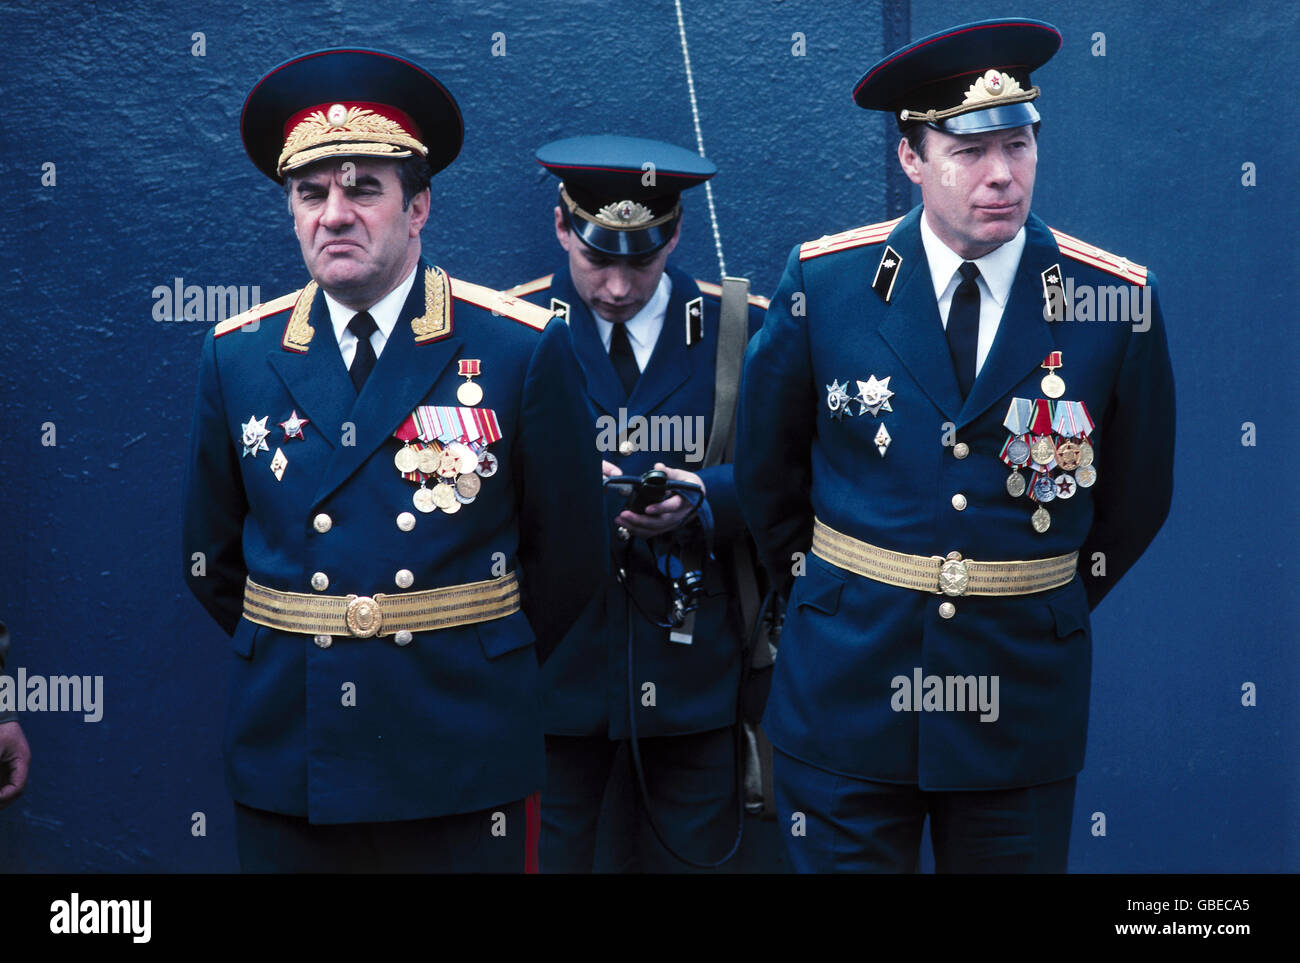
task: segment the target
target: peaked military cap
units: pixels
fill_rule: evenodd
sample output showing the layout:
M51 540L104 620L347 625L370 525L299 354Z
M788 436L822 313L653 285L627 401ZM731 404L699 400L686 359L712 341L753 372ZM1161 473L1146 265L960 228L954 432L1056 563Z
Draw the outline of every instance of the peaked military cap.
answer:
M718 170L712 162L690 150L660 141L612 135L570 137L543 145L536 153L537 162L561 179L560 199L572 230L593 249L612 256L640 256L656 252L672 239L681 216L680 193L709 179Z
M1061 47L1061 34L1049 23L1028 19L985 20L956 26L916 41L888 55L868 71L855 88L853 96L859 107L894 112L900 129L919 122L948 134L961 135L1025 126L1040 121L1039 113L1031 102L1039 96L1039 89L1031 84L1030 72L1044 65Z
M241 117L241 134L247 153L261 172L281 183L286 173L328 157L404 158L416 155L424 156L435 173L450 164L459 153L463 139L463 120L454 98L434 76L413 63L391 53L365 49L329 49L301 55L276 67L259 80L247 97Z

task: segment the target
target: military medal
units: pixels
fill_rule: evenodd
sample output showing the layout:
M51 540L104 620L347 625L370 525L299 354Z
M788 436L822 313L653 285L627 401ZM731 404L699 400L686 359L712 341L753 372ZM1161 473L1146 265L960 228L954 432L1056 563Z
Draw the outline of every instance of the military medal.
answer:
M1073 471L1080 465L1081 449L1077 442L1067 439L1060 442L1056 447L1056 456L1061 468L1067 471Z
M426 475L431 475L437 472L441 464L442 450L435 444L422 448L417 457L417 467L420 472Z
M874 438L874 442L882 458L884 457L889 446L892 440L884 424L882 422Z
M1090 465L1085 465L1076 470L1074 477L1076 482L1079 487L1088 488L1092 487L1096 480L1097 476L1097 472L1095 468Z
M455 489L458 494L470 499L476 497L480 490L482 482L478 475L471 472L458 477L455 483Z
M269 416L265 416L259 419L251 415L249 421L241 425L241 438L243 446L243 457L250 455L256 456L258 451L270 451L266 440L269 434L267 423Z
M1009 463L1022 468L1028 463L1031 453L1030 445L1022 438L1013 438L1007 443L1006 452Z
M1009 494L1013 497L1020 497L1026 492L1026 482L1024 476L1018 471L1013 471L1008 477L1006 483L1006 487Z
M433 503L440 509L446 511L454 504L457 508L452 510L459 510L459 505L456 501L452 486L440 483L431 488Z
M888 388L890 376L885 377L883 381L879 380L872 374L866 382L858 380L859 394L853 399L860 403L859 415L869 411L873 417L878 417L881 411L893 412L889 400L895 394Z
M1075 493L1076 485L1074 478L1068 474L1062 474L1055 479L1055 487L1056 497L1060 499L1068 499L1073 497Z
M1050 398L1055 399L1059 398L1064 394L1066 386L1063 380L1054 371L1062 365L1062 353L1058 351L1052 351L1040 366L1049 370L1049 374L1044 377L1041 382L1041 388L1044 394Z
M1050 526L1051 518L1049 512L1040 505L1036 510L1031 517L1031 524L1035 531L1041 534L1046 532Z
M1035 436L1031 451L1031 455L1034 462L1039 465L1048 465L1054 460L1056 450L1050 435Z
M455 460L456 474L467 474L473 472L477 464L477 457L467 445L459 442L454 442L448 445L446 451L450 453Z
M305 436L303 430L304 426L310 423L308 419L299 417L295 408L289 418L277 424L284 430L284 443L294 438L305 440Z
M489 452L485 451L479 455L475 471L476 474L482 478L490 478L497 472L498 466L498 461L495 455Z
M422 513L430 513L434 511L436 507L433 491L423 485L414 492L412 499L415 507Z
M482 401L483 393L481 386L473 382L472 378L481 374L481 359L460 359L458 374L467 380L457 389L457 399L463 405L471 408L476 406Z
M1057 488L1050 475L1039 475L1035 480L1032 489L1032 497L1037 501L1041 503L1049 502L1053 500L1057 497Z
M277 481L281 481L288 464L288 461L281 448L277 447L269 467L275 476Z
M419 464L419 454L408 442L394 455L394 463L399 473L406 475L416 471Z
M841 420L842 416L846 413L852 416L851 399L847 392L847 382L842 384L833 378L833 384L826 387L828 393L827 398L828 407L834 420Z

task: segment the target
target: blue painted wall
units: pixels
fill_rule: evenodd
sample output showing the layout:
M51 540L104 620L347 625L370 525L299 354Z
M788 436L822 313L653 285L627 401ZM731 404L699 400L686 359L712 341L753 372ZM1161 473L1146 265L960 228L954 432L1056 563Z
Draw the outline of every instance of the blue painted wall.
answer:
M15 639L8 671L104 676L104 717L95 724L62 712L22 717L36 757L28 793L0 816L0 871L233 871L230 802L221 780L219 744L226 683L226 640L189 597L175 568L181 474L202 324L153 321L155 285L259 285L265 299L300 286L305 276L281 193L245 160L236 129L244 93L264 70L299 51L343 44L389 47L427 65L460 99L468 132L461 160L437 178L425 249L454 275L502 287L553 269L552 182L530 159L533 148L552 137L609 130L693 144L694 133L674 7L670 0L261 4L224 0L204 5L128 2L114 4L4 5L0 49L8 66L3 84L3 382L0 386L0 614ZM1090 757L1079 784L1071 867L1082 872L1297 871L1295 498L1297 375L1294 157L1298 138L1277 95L1294 75L1296 13L1282 4L1069 4L1024 0L1002 11L1056 22L1066 47L1041 73L1043 126L1035 209L1051 223L1157 271L1180 388L1178 482L1172 518L1145 558L1097 612ZM891 122L852 106L849 89L882 52L964 16L936 0L682 2L705 145L722 172L713 183L727 267L770 293L791 244L902 212L909 189L897 176ZM704 278L718 275L704 192L693 192L677 261ZM1258 707L1241 707L1242 683L1258 685ZM207 813L207 837L190 835L193 812ZM1106 813L1107 836L1089 834L1091 813ZM1245 162L1257 165L1257 187L1241 185ZM1256 424L1257 446L1241 445L1245 421ZM192 56L193 32L205 33L206 56ZM506 56L492 57L494 32L505 33ZM41 445L44 424L53 422L57 445ZM1106 56L1092 54L1095 32L1105 33ZM796 31L806 36L806 56L792 55ZM41 184L45 163L55 164L55 185Z

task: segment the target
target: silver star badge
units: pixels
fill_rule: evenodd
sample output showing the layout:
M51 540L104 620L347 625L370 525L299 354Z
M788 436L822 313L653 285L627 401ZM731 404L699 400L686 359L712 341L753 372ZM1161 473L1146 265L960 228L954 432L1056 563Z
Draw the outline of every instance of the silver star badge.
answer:
M879 381L873 373L866 382L858 380L859 394L853 399L858 401L860 405L859 414L869 411L874 416L878 417L881 411L893 412L889 400L895 394L889 388L890 375Z
M288 441L294 438L305 440L303 429L306 425L310 423L308 419L299 417L295 408L289 418L282 422L278 423L284 430L284 441Z
M874 441L881 456L884 457L889 446L892 440L884 424L882 422L875 436Z
M242 441L244 447L243 456L253 455L255 458L258 451L270 451L266 439L269 433L267 426L268 416L264 416L260 420L251 415L249 421L241 425Z
M827 398L827 403L833 419L840 420L845 413L853 415L851 404L852 400L847 392L848 382L841 384L833 378L833 384L826 387L828 393Z

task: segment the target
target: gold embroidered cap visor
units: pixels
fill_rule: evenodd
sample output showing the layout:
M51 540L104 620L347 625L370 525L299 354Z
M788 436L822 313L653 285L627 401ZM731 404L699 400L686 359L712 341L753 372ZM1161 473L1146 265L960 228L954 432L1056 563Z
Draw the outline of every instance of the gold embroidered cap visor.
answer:
M716 165L697 153L662 141L616 135L597 135L566 138L545 144L535 152L538 163L561 180L559 200L571 230L591 248L614 257L646 256L660 249L672 239L681 215L680 192L704 182L716 173Z
M289 60L266 74L253 88L244 102L240 126L244 147L257 168L277 182L283 182L285 173L323 159L339 157L400 158L423 155L435 173L449 165L459 153L463 140L463 122L455 99L430 73L401 57L382 51L350 48L318 51Z
M854 101L863 108L892 112L901 130L918 122L955 136L1032 125L1041 119L1033 103L1041 91L1030 83L1030 72L1044 65L1061 47L1061 35L1051 24L1029 19L983 21L956 26L913 42L887 56L866 73L854 90Z

